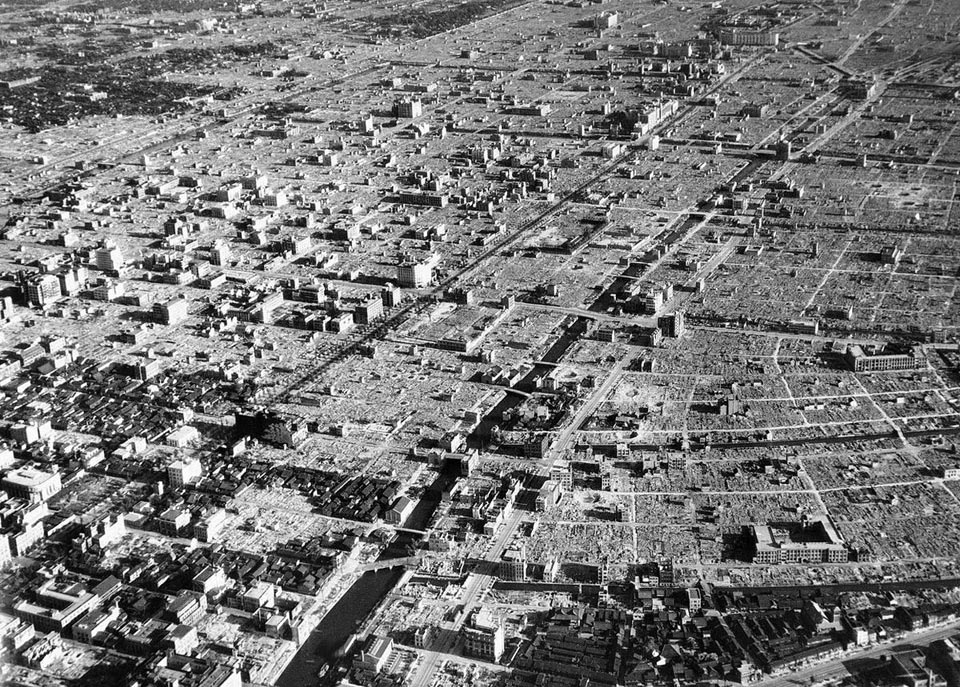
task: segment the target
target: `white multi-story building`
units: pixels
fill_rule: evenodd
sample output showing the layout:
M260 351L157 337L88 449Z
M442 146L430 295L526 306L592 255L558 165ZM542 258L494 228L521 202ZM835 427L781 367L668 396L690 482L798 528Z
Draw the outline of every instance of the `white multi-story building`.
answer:
M402 287L411 288L422 288L428 286L431 282L433 278L433 265L428 261L412 261L403 263L398 266L397 277L399 283Z
M172 488L181 488L200 478L202 471L201 465L198 460L191 458L183 458L175 461L168 466L167 470L168 480Z
M60 283L59 279L52 274L44 274L35 276L27 281L25 287L25 294L28 304L41 307L57 300L62 295Z
M105 241L95 252L94 257L94 266L98 269L104 271L119 271L125 267L125 259L119 248L113 243L109 241Z
M464 650L466 655L497 663L503 655L505 645L505 630L502 619L493 615L488 609L481 609L474 614L463 628Z
M62 487L61 478L59 472L46 472L29 466L25 466L9 471L2 480L2 487L8 494L31 501L45 501L60 491Z

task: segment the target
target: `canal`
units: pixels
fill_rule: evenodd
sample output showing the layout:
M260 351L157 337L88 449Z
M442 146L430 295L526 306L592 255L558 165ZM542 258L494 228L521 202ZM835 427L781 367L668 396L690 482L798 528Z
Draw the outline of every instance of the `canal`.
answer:
M336 653L359 628L363 621L391 591L403 575L404 568L393 568L364 573L327 613L301 647L276 682L277 687L303 687L333 684L336 671L332 670L337 658ZM449 471L441 473L426 491L404 526L411 529L424 529L440 502L443 491L449 489L458 477ZM404 531L383 551L378 560L407 557L417 545L418 536ZM323 678L318 677L318 672L325 666L331 667Z
M586 329L586 320L578 317L574 319L565 327L556 340L544 353L541 358L519 383L517 387L521 389L533 389L533 380L537 377L550 372L555 364L563 357L572 345L582 336ZM525 400L523 396L507 393L502 400L488 411L468 438L468 445L472 448L483 449L489 441L494 426L500 424L504 413L510 409L519 405Z

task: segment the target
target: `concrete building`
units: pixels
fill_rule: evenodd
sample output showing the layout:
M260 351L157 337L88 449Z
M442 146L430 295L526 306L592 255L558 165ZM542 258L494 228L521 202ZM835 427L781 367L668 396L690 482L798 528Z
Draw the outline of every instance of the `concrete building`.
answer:
M267 582L261 581L256 583L242 595L241 600L242 606L245 611L254 612L262 608L271 607L275 606L276 600L276 586Z
M183 537L191 519L189 511L183 511L175 507L171 507L156 517L156 528L162 534L173 537Z
M684 315L683 311L679 311L669 315L663 316L658 319L658 325L664 337L678 338L684 333L685 329Z
M168 325L175 325L187 319L188 315L188 300L181 298L174 298L162 303L155 303L153 307L153 313L158 322Z
M887 245L882 247L879 255L881 264L894 265L898 265L904 254L904 250L900 247L895 245Z
M380 672L389 660L393 650L393 639L377 635L371 635L360 654L360 667L364 670L375 674Z
M402 297L402 292L398 287L390 283L389 282L381 292L381 296L384 306L389 307L394 307L400 304Z
M25 422L13 424L9 429L10 437L15 443L20 444L29 445L48 438L52 433L52 425L50 420L34 418Z
M123 538L126 533L126 522L122 515L116 514L114 515L108 515L96 522L90 524L87 531L87 535L92 546L96 550L103 550Z
M125 259L121 251L113 242L108 240L103 242L101 246L95 251L93 262L94 266L99 270L104 271L117 272L123 269L126 265Z
M558 503L562 495L562 489L560 483L553 479L547 479L538 491L535 501L535 511L541 512Z
M359 324L368 324L383 316L383 301L380 296L373 296L366 299L358 305L354 315L355 321Z
M173 650L176 654L183 655L188 655L199 645L199 639L196 627L191 625L179 624L171 629L163 643L167 647Z
M32 668L42 670L50 670L64 658L61 638L53 630L20 653L23 663Z
M6 493L32 502L45 501L60 491L62 487L61 478L59 472L47 472L28 466L10 470L2 479L2 487Z
M720 31L719 38L721 44L739 46L764 46L775 47L779 45L779 33L770 31L758 30L746 30L728 29Z
M224 588L227 584L227 578L224 570L220 567L216 567L208 565L195 575L191 583L193 590L206 594L215 593Z
M505 630L502 619L493 615L489 609L480 609L474 613L463 628L462 633L464 644L464 651L466 655L492 662L498 662L502 656L505 646Z
M505 111L509 114L521 116L528 116L543 117L549 114L552 108L548 103L533 103L531 104L520 104L508 107Z
M200 461L194 458L179 459L168 465L167 470L168 481L171 487L175 489L179 489L199 479L202 473L202 467Z
M518 549L512 548L505 551L499 565L499 576L503 579L509 581L522 581L526 580L527 559L526 547L522 546Z
M37 630L43 632L61 632L98 605L101 598L75 583L66 587L53 580L48 580L41 585L34 594L35 601L20 600L13 607L13 614L24 621L32 623Z
M206 596L189 591L181 591L178 596L169 603L163 614L164 619L174 623L193 625L205 614L207 606Z
M433 192L406 190L399 193L397 197L400 204L426 207L445 208L449 203L449 196L446 194Z
M841 80L840 85L840 90L843 95L854 100L868 100L877 96L881 90L881 85L874 76L851 76Z
M868 355L860 345L848 345L844 357L851 369L856 372L866 372L896 370L918 369L926 366L927 362L921 347L917 346L912 347L910 353Z
M755 550L753 562L761 564L802 563L832 563L847 562L849 552L837 531L826 515L816 517L799 522L783 523L774 523L766 525L752 525L750 529Z
M199 431L194 427L190 425L185 425L178 428L167 435L165 442L168 446L172 446L178 448L184 448L188 446L193 442L199 438Z
M401 496L385 514L384 519L387 523L399 525L405 522L416 506L416 502L405 496Z
M402 262L398 267L397 272L397 278L400 286L407 288L423 288L429 285L433 279L433 271L436 261L431 259L426 260L415 260Z
M209 256L211 264L218 266L224 266L228 264L230 259L230 249L222 240L216 240L210 249Z
M58 278L50 273L44 274L34 275L28 279L25 284L25 296L28 304L37 307L42 307L59 300L62 294L60 282Z
M687 589L688 607L691 614L699 611L702 607L702 597L700 589L694 587Z
M619 14L615 11L605 11L595 17L593 21L594 27L602 30L614 28L619 24Z
M222 508L218 508L205 515L200 517L194 525L194 535L196 539L202 542L209 543L215 542L221 533L226 522L226 511Z
M657 289L653 289L645 293L641 300L642 310L645 314L656 315L663 306L664 300L663 291L658 288Z
M423 112L422 102L418 99L403 98L394 103L393 111L395 116L399 118L413 118L420 117Z
M150 359L148 360L136 362L132 367L133 376L142 381L148 380L156 376L160 371L160 362L156 359Z
M902 685L906 687L948 687L949 682L929 665L925 653L918 649L892 654L889 661L889 665L886 669L888 684Z
M72 627L72 634L75 641L91 644L105 634L110 623L116 620L119 616L119 606L110 606L106 609L92 609Z

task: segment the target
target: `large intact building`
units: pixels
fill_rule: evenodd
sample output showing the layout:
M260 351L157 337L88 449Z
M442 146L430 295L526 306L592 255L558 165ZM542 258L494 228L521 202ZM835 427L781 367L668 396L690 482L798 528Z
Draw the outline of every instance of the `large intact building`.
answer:
M526 547L525 545L518 549L512 548L505 551L499 564L499 574L502 579L509 581L526 581L527 558Z
M865 372L914 369L926 367L926 361L921 347L915 346L907 353L886 353L868 354L860 345L849 345L846 350L844 357L851 369L856 372Z
M60 632L98 605L101 599L98 594L89 592L81 584L62 585L53 580L47 580L34 592L34 601L20 600L13 605L13 614L20 619L33 624L36 629L45 632L53 631Z
M370 673L376 674L382 670L391 657L393 649L393 641L391 638L372 634L361 652L359 662L361 668Z
M505 631L502 619L495 616L488 609L482 609L474 613L462 631L464 642L464 651L466 655L492 662L499 662L505 647Z
M432 282L433 276L433 270L438 261L437 256L433 255L429 259L421 260L407 260L398 265L397 278L400 286L407 288L422 288L428 286Z
M202 474L202 466L199 460L192 458L184 458L173 461L167 468L168 482L173 489L180 489L189 484L199 479Z
M839 534L825 514L814 518L806 519L800 522L776 523L749 526L754 547L753 562L761 564L802 563L839 563L848 561L849 552Z
M123 269L126 265L125 259L119 248L112 242L108 240L103 242L101 246L96 249L93 256L93 264L98 270L112 272L117 272Z
M393 109L394 115L399 118L415 118L421 116L423 112L422 102L418 99L413 99L406 98L395 101Z
M416 506L416 502L405 496L400 496L390 509L385 513L384 520L388 523L396 525L401 525L412 513Z
M160 323L170 325L179 323L188 318L188 301L183 298L173 298L161 303L155 303L153 307L153 313L155 317Z
M777 32L762 30L748 30L726 29L719 32L719 39L721 44L739 46L766 46L775 47L779 45L779 33Z
M26 281L24 288L24 294L29 305L41 307L58 300L62 295L60 283L57 277L48 273L46 274L34 275Z
M61 478L58 472L46 472L29 466L25 466L9 471L2 480L2 488L9 494L32 502L45 501L60 491L62 487Z

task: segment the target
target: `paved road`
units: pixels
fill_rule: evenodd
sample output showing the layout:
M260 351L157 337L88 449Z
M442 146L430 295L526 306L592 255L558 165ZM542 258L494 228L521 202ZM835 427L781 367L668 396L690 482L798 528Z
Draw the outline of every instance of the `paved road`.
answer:
M469 616L472 609L483 597L497 579L493 576L473 573L469 575L463 589L463 594L460 600L464 609L456 623L441 625L441 630L444 630L440 643L431 650L422 652L424 658L409 682L409 687L427 687L431 684L438 664L447 659L464 661L451 654L464 621ZM523 517L523 511L517 509L503 524L490 547L483 557L484 561L493 562L498 561L512 538ZM485 667L497 668L493 664L483 663Z
M954 621L948 625L906 634L893 642L887 642L843 655L825 662L803 667L784 675L766 678L754 684L760 687L795 687L799 685L809 685L812 679L816 682L823 682L850 674L844 664L854 660L876 659L896 651L898 647L904 649L911 645L928 645L937 640L946 638L960 631L960 621Z
M549 457L545 459L546 467L551 467L555 460L563 455L573 439L575 434L584 421L592 415L607 396L612 388L620 379L621 374L633 359L630 355L617 360L613 365L604 381L595 389L581 408L560 433L551 448Z

